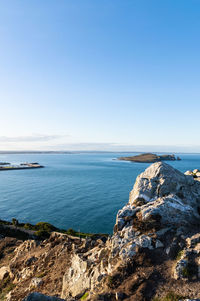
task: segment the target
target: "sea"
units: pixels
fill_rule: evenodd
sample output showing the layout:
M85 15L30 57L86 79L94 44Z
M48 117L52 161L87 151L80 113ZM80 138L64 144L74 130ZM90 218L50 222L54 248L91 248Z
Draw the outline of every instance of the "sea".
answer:
M123 207L129 200L129 193L132 189L137 176L147 168L150 164L146 163L138 163L115 160L121 156L126 156L135 155L139 153L83 152L84 153L46 154L0 154L0 161L13 163L32 162L38 162L46 168L21 170L0 171L0 219L11 221L15 217L19 222L30 223L36 223L42 221L48 222L60 228L65 229L73 228L78 231L93 233L112 233L117 211ZM181 157L182 161L168 161L167 163L183 172L198 168L200 169L200 154L183 154L179 153L174 155Z

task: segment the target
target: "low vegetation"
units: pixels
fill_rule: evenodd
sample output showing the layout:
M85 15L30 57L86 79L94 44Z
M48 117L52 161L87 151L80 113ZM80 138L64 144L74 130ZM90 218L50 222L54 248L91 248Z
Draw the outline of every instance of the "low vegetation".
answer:
M1 281L0 286L0 301L4 301L5 300L5 296L12 290L13 290L15 286L12 282L9 276L6 277L6 278Z
M75 229L69 228L68 230L60 229L47 222L38 222L38 223L34 225L29 223L19 223L18 219L13 218L11 222L3 220L0 220L0 226L11 226L9 227L5 227L3 228L3 232L8 236L15 237L15 238L23 240L28 239L31 233L22 230L28 230L32 231L32 235L36 236L36 238L41 239L45 239L49 238L50 234L55 231L56 232L62 233L81 238L84 238L89 237L93 239L97 239L104 236L106 240L108 236L108 234L100 234L86 233L74 230Z
M184 250L180 250L177 255L176 258L176 260L180 260L184 253Z
M87 291L81 298L81 300L86 300L88 298L89 294Z
M180 295L178 295L173 292L168 292L170 293L167 293L165 297L161 298L156 297L152 300L155 301L178 301L183 298L186 298Z

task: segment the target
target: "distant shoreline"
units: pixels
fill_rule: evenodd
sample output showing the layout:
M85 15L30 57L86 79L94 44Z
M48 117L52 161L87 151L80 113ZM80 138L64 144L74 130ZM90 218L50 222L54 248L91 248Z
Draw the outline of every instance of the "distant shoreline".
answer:
M33 169L44 168L44 166L43 166L38 163L22 163L19 165L13 165L9 163L7 163L1 162L0 165L0 171L18 170L25 169Z
M17 170L18 170L24 169L23 170L27 169L25 170L29 169L33 169L44 168L44 166L40 166L36 167L16 167L4 168L6 167L0 168L0 171Z
M20 150L22 151L11 151L3 150L5 151L0 151L0 155L3 154L7 155L12 154L72 154L91 153L124 153L143 154L144 152L145 151L137 150L126 150L128 151L120 150L113 150L109 151L103 150L84 150L60 151L33 151L35 150L26 151ZM188 154L199 155L200 153L200 152L194 152L178 151L174 151L172 150L171 152L163 151L158 151L154 152L154 151L151 153L169 154L169 153L178 154Z

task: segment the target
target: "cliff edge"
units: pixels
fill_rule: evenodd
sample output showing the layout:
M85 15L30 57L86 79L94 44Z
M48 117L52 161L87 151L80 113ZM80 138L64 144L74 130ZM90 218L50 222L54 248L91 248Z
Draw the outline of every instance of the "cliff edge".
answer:
M200 192L200 182L195 180L192 175L184 174L163 162L158 162L153 164L138 176L130 195L129 201L117 214L113 235L106 240L102 238L94 240L90 238L82 240L70 238L66 235L52 234L50 238L40 243L33 241L15 242L19 246L15 246L12 258L8 259L9 252L4 254L1 263L0 275L6 273L2 279L9 276L14 286L4 299L13 301L22 300L26 301L37 300L48 300L43 298L54 298L66 300L131 300L144 301L152 300L156 301L177 300L197 300L200 296ZM36 292L53 296L47 297Z

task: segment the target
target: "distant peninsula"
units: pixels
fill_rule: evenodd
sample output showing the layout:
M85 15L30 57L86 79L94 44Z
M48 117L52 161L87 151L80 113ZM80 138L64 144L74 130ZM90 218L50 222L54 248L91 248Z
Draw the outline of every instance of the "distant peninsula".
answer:
M42 168L45 167L36 162L32 163L22 163L18 165L9 163L7 162L0 162L0 171L7 170L12 170L29 169L38 168Z
M161 161L170 161L181 160L180 157L177 157L176 159L175 155L158 155L151 153L145 153L138 155L134 156L124 157L119 157L118 160L131 161L131 162L146 163L153 163Z

